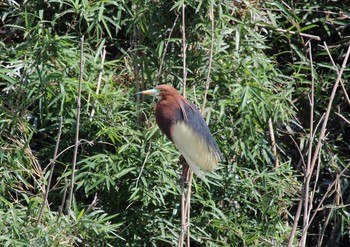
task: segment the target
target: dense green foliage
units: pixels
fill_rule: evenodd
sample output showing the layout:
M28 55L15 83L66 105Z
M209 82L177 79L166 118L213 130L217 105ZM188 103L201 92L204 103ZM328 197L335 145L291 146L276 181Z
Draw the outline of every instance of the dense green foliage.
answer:
M158 84L167 83L183 91L181 1L41 0L37 1L8 1L0 3L0 196L0 246L172 246L176 244L180 230L179 154L174 146L158 129L155 123L151 98L138 103L134 93L139 89L151 88ZM346 51L349 32L346 3L277 1L273 2L245 1L190 1L186 2L185 26L187 49L187 98L200 107L203 101L212 43L210 9L213 3L214 30L210 84L204 116L224 156L219 168L202 180L195 177L191 205L191 245L196 246L286 246L303 188L305 163L309 156L310 100L311 80L315 79L314 129L323 118L337 74L321 42L311 40L315 72L312 76L306 37L279 31L274 28L317 35L328 44L336 64L341 65ZM332 192L323 203L323 207L311 223L307 240L310 247L320 243L337 246L348 243L349 210L343 206L350 203L348 177L339 175L349 162L350 133L349 128L350 109L344 93L350 89L348 83L336 95L327 128L327 136L319 157L316 182L311 182L311 189L316 188L314 208L318 206L328 187ZM67 208L76 129L77 100L80 68L80 37L84 35L84 60L78 156L72 209ZM52 167L53 173L48 199L41 221L37 222ZM60 127L62 127L56 163L52 163ZM293 244L297 245L302 233L301 220ZM273 151L272 132L276 137L278 162ZM345 84L349 75L346 68L342 78ZM320 126L312 139L316 146ZM107 54L103 63L102 55L105 48ZM337 186L329 187L337 177Z

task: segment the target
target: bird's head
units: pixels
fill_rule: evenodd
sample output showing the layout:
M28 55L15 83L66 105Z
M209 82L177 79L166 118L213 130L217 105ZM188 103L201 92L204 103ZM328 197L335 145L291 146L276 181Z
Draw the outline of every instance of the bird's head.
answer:
M153 96L157 98L158 100L159 101L167 98L172 97L176 98L181 97L177 90L170 86L165 84L164 84L156 86L154 89L153 89L142 91L136 93L137 95L141 95L141 94Z

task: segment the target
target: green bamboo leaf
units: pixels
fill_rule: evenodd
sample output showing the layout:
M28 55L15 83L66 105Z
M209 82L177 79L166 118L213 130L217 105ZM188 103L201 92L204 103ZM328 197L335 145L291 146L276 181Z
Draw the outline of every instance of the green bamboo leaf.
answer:
M77 221L80 221L83 216L85 212L85 209L82 209L79 213L79 215L77 217Z
M117 178L120 178L124 176L132 171L136 170L136 169L135 167L132 167L124 169L122 171L117 174L116 175Z

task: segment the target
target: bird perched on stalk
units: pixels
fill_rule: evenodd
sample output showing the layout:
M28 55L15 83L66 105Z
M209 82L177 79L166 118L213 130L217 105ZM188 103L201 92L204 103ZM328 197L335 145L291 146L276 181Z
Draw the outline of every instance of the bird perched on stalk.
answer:
M161 130L176 146L187 162L189 166L196 175L202 179L206 171L211 171L215 168L222 157L221 153L205 121L196 106L180 95L177 90L170 86L164 84L156 86L154 89L137 92L137 96L141 94L155 96L158 100L155 112L157 124Z

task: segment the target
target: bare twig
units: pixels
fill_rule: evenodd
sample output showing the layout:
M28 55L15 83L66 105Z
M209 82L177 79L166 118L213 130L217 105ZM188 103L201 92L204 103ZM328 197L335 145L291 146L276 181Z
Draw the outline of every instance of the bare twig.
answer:
M57 158L62 155L70 149L74 148L75 146L75 144L74 144L72 145L71 145L66 148L59 153L56 158ZM79 139L78 145L81 145L85 143L92 145L94 144L95 142L86 140L85 139L81 139L80 141ZM115 146L111 144L106 142L96 142L96 143L101 143L113 146Z
M184 161L182 173L182 175L180 179L181 193L181 226L180 233L178 241L178 247L182 247L184 242L184 233L186 225L186 212L185 207L186 209L185 202L185 186L184 188L185 181L183 180L187 179L187 175L186 177L187 171L186 166L188 166L186 162L187 161Z
M348 104L350 107L350 99L347 92L343 82L343 80L341 80L340 83L344 94Z
M317 209L317 211L320 211L328 209L338 209L350 207L350 204L346 204L337 206L331 205L326 205L322 207ZM339 181L338 179L337 184Z
M318 36L308 34L299 32L291 31L279 28L275 28L271 26L262 24L261 23L257 23L254 25L261 27L268 28L278 32L291 34L296 35L300 35L298 36L305 37L311 39L313 39L319 41L322 39Z
M36 224L36 226L37 228L41 220L44 208L48 198L48 194L50 189L51 182L54 169L57 157L58 150L61 136L63 123L63 118L61 115L60 120L59 128L58 132L57 139L54 151L53 159L50 162L51 167L47 185L45 190L45 194L44 197Z
M346 123L350 125L350 121L347 119L342 115L336 112L335 113L336 115L343 119Z
M318 156L323 145L323 142L325 138L326 130L327 125L335 94L339 85L340 81L348 60L350 53L350 46L348 46L348 49L345 58L344 58L342 66L332 90L329 100L323 123L318 141L318 142L312 155L312 157L309 169L306 173L306 184L309 184L315 167L316 161L318 158ZM308 214L307 218L304 222L302 236L300 243L300 247L304 247L306 242L306 237L308 229L312 221L317 210L314 213L312 218L310 220L310 210L309 208L306 212L304 208L304 212ZM305 186L305 190L309 188ZM304 203L304 206L309 204ZM304 199L307 200L307 198ZM310 204L312 203L311 201Z
M75 145L73 157L72 168L70 186L67 209L68 214L71 209L72 201L73 197L74 187L75 174L77 157L78 153L79 139L80 116L81 104L81 94L83 78L83 71L84 63L83 50L84 36L81 37L80 46L80 73L78 89L77 105L76 122L75 144Z
M294 239L297 227L301 212L303 202L303 198L301 197L299 202L296 214L294 218L292 229L288 240L288 244L287 247L292 247L293 245L293 239Z
M185 214L187 218L186 226L187 234L187 246L190 246L190 208L191 192L193 176L193 171L189 169L188 187L187 192L187 197L185 207Z
M179 15L177 15L175 19L172 27L169 33L168 39L165 45L161 60L160 59L160 64L157 75L158 76L156 76L158 83L161 78L162 70L164 62L165 55L171 38L173 31L176 25L177 21L179 17Z
M214 43L215 35L215 28L214 11L213 0L211 0L210 3L210 15L209 15L211 22L211 42L209 54L209 60L208 71L206 80L205 91L202 107L201 110L203 115L204 111L208 92L210 83L211 81L211 72L213 56Z
M341 11L339 12L328 11L318 10L313 9L312 12L314 13L318 13L326 15L335 15L340 17L341 18L346 19L350 19L346 13ZM260 10L269 11L282 12L284 11L280 9L266 8L260 8ZM310 10L308 9L294 9L295 11L302 12L310 12Z
M308 179L308 174L310 173L311 165L312 150L313 142L313 125L314 119L313 121L314 113L314 72L313 68L312 49L312 45L310 40L308 41L309 49L309 54L311 73L311 95L309 99L310 109L310 125L309 140L308 159L307 164L305 168L304 179L304 183L303 196L304 206L303 225L303 229L308 226L309 214L309 193L310 179ZM301 238L300 245L301 247L305 246L306 241L307 231L303 232L303 234Z
M140 56L142 56L142 54L139 50L140 40L141 33L140 35L139 25L134 25L132 39L133 52L132 55L133 65L133 69L129 69L133 71L136 89L136 92L143 90L144 90L144 82L142 72L140 68L140 64L138 62ZM141 121L142 117L140 110L140 105L141 99L143 102L144 96L144 95L139 96L139 94L136 98L137 125L137 127L140 127L139 124ZM137 11L137 7L135 3L132 3L132 10L135 14ZM127 60L125 60L125 61L127 65Z
M181 180L181 228L178 243L178 247L182 247L184 242L184 236L185 226L187 230L186 221L186 210L185 199L186 195L185 194L185 189L184 187L185 181L182 180L185 178L187 179L187 171L186 166L188 166L187 162L186 164L183 165L183 172ZM186 98L186 86L187 74L186 55L186 51L187 47L186 42L185 18L185 0L183 0L182 3L182 36L183 68L183 97ZM190 168L188 172L191 172ZM183 173L186 172L186 174Z
M289 135L289 136L295 145L295 147L296 147L301 158L302 162L305 168L306 164L303 156L303 154L300 148L292 135Z
M327 216L325 222L324 220L323 228L321 234L318 239L317 247L321 247L322 245L323 240L326 229L326 227L328 224L330 219L331 219L333 208L330 208Z
M186 44L185 19L185 0L183 0L182 3L182 39L183 63L183 97L186 98L186 87L187 73L186 56L187 45Z
M104 63L106 55L106 47L104 46L101 59L101 65L98 79L96 91L96 96L100 95L99 94L100 89L101 85L102 77L103 73ZM93 117L94 117L96 105L96 101L91 112L90 116L90 120L91 122Z
M339 180L350 167L350 163L348 163L348 164L337 176L335 180L328 186L327 190L320 201L318 205L314 211L314 212L311 218L310 218L308 227L310 226L317 213L320 211L321 207L323 204L324 200L330 196L330 193L332 189L339 181ZM328 207L323 207L323 209L327 208Z
M338 75L339 75L339 70L335 63L326 43L324 43L324 46L322 46L326 51L331 61L334 68ZM343 80L341 78L340 82L343 92L347 101L350 107L350 99L347 92L345 87L344 84Z
M139 179L140 179L145 165L148 159L149 153L150 155L151 144L151 142L148 148L148 150L145 157L144 161L142 165L141 170L136 180L135 188L136 186L136 188L138 187Z
M348 60L350 53L350 46L349 44L347 52L340 71L339 73L331 94L326 112L324 121L322 126L320 135L319 140L315 149L315 150L311 163L311 172L313 171L319 151L321 148L323 144L324 136L325 138L326 129L331 109L335 94L337 90L340 81ZM307 175L310 177L311 173Z
M317 166L315 174L315 178L313 182L314 184L314 186L312 192L310 194L310 199L308 215L310 216L312 208L313 208L313 203L314 197L317 191L317 187L320 173L321 160L322 159L318 158Z
M68 187L68 182L66 174L64 177L64 185L65 183L63 195L62 199L61 204L59 207L57 216L57 220L59 219L62 213L66 200L67 193Z
M93 200L87 209L84 214L86 215L93 210L96 205L98 201L97 193L96 192Z

